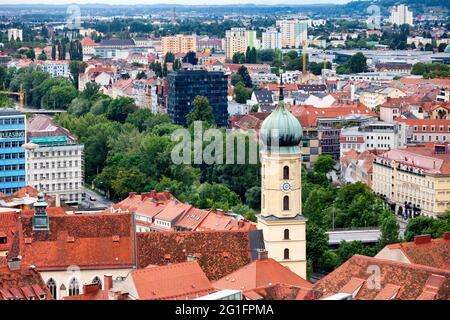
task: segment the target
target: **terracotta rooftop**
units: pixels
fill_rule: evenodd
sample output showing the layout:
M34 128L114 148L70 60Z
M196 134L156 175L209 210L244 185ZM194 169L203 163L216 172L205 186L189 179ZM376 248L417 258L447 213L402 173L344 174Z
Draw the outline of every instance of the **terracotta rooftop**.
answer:
M19 216L14 210L9 212L0 212L0 238L6 238L6 243L0 243L0 252L5 251L9 251L11 248L14 235L18 230L18 226ZM3 264L0 260L0 266Z
M431 267L363 256L359 255L355 255L338 268L314 284L314 289L322 298L343 292L352 293L357 300L393 299L406 300L414 300L424 298L438 300L446 300L450 299L450 271ZM379 283L375 278L378 274L379 270Z
M14 271L11 271L4 267L0 268L0 300L51 300L53 299L46 285L42 279L39 273L32 269L26 269Z
M207 232L193 231L185 231L183 232L159 232L137 233L138 267L143 268L149 265L166 265L170 263L179 263L187 261L189 256L194 257L210 280L216 280L239 269L251 261L251 252L253 249L250 233L255 231L246 232L244 231L211 231Z
M238 270L223 277L213 283L214 288L219 290L230 289L246 291L251 291L259 287L270 286L278 283L296 286L306 289L311 289L313 285L276 261L270 258L263 260L256 260Z
M450 232L447 232L444 238L433 239L429 236L422 237L422 242L417 237L415 241L388 245L387 248L391 250L399 249L407 258L411 263L416 264L439 268L442 269L450 270Z
M188 262L176 263L163 266L153 266L143 269L131 271L131 275L137 295L137 298L141 300L159 300L163 299L180 300L186 300L196 298L213 292L214 290L210 282L197 261L190 261Z
M296 286L277 283L277 284L270 285L257 288L253 290L244 292L243 296L249 300L314 300L316 295L313 290Z
M32 215L26 213L22 217L22 231L20 242L20 252L22 256L22 266L36 265L37 270L64 270L71 265L76 265L83 269L130 268L134 266L134 227L132 214L120 214L72 215L49 215L50 231L32 231Z

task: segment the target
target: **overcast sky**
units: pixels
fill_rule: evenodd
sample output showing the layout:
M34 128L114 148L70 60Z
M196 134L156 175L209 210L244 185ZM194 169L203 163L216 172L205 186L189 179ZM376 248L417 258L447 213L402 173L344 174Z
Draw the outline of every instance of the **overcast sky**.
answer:
M115 4L162 4L160 3L169 4L216 4L241 4L245 3L262 4L295 4L299 5L304 4L309 4L332 3L340 4L349 2L349 0L208 0L188 0L190 1L182 0L74 0L76 1L64 0L0 0L0 4L64 4L77 3L81 4L92 3Z

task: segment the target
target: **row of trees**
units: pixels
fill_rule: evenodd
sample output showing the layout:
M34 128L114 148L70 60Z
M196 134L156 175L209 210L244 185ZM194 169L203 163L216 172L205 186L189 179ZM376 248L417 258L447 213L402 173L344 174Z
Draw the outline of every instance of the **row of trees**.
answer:
M418 75L420 75L427 79L438 78L450 77L450 66L446 65L447 64L435 63L425 63L419 62L415 64L414 63L412 70L411 69L411 74Z

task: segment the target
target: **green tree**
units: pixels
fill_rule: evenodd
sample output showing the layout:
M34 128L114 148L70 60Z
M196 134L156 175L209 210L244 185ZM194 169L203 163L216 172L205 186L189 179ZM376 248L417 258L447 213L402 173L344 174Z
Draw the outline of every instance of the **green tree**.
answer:
M108 106L106 114L107 118L113 121L117 121L123 123L127 119L128 115L138 109L134 102L133 98L125 97L119 97L112 100Z
M245 193L246 204L251 208L255 210L260 210L261 206L261 190L260 186L256 186L249 188Z
M165 56L164 62L167 63L173 63L175 60L175 55L171 52L167 52L167 54Z
M75 61L71 61L69 64L70 78L73 84L77 90L79 87L79 83L78 85L79 79L79 74L84 72L87 66L87 63L85 62Z
M400 231L399 225L394 215L392 214L387 214L382 220L380 227L381 235L379 242L380 247L384 247L386 245L399 242L400 241L399 236L399 229Z
M147 182L147 177L135 167L128 169L122 169L118 171L116 178L112 182L112 187L114 191L119 197L123 198L127 196L130 190L142 191Z
M248 99L250 99L252 94L252 90L247 88L242 85L242 83L238 83L235 87L234 90L235 98L236 102L241 103L246 103Z
M245 61L246 57L244 53L238 52L237 52L233 55L232 60L232 62L235 64L241 64L245 63Z
M192 109L186 117L186 122L189 127L194 121L201 121L210 125L215 125L215 120L213 110L208 101L206 97L202 96L196 96L192 104Z
M90 104L89 100L79 97L72 100L68 108L68 112L74 115L78 116L82 115L86 113L90 110Z
M307 257L311 260L311 263L313 270L316 270L319 265L319 260L328 249L328 237L324 229L321 228L312 223L308 223L306 226L306 253Z
M319 155L319 156L314 164L314 170L317 172L326 174L332 170L336 163L334 159L329 155Z
M45 53L41 52L43 53L39 54L38 59L39 60L43 61L47 60L47 55L46 57Z
M238 70L237 74L241 77L246 88L252 88L253 87L251 78L248 72L248 70L245 66L241 66Z

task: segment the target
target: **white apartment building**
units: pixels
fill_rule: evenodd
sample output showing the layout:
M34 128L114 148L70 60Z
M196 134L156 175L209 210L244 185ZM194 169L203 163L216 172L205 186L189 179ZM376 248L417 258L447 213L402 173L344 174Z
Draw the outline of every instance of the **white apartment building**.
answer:
M408 6L402 4L400 5L394 6L391 11L391 14L389 20L392 24L399 26L404 24L413 25L413 15L412 11L409 10Z
M260 43L256 36L256 31L252 30L247 30L244 28L232 28L226 31L225 38L225 58L231 60L234 54L240 52L245 54L247 47L259 49L260 47Z
M308 20L303 20L296 19L292 20L277 20L276 24L280 31L281 35L281 44L283 48L297 48L302 47L303 41L307 40L308 35L307 31L308 27Z
M282 48L281 37L281 33L275 28L268 28L264 33L263 31L262 36L261 47L263 49L280 49Z
M375 122L359 127L350 127L341 129L340 138L340 154L341 156L346 152L353 149L359 152L363 152L367 150L389 150L404 147L407 145L407 126L403 124L388 123L380 122Z
M21 41L23 41L23 31L22 29L12 28L7 30L8 34L8 40L15 40L15 42L18 38Z
M42 191L51 196L57 197L69 204L77 204L81 202L83 198L84 188L84 165L83 156L84 146L75 144L73 145L47 145L44 140L53 141L58 140L50 138L62 138L60 137L45 137L31 139L32 143L25 144L26 154L26 184L32 186L38 190Z
M64 77L68 78L70 75L69 65L69 61L63 60L59 60L55 61L51 60L48 60L44 61L38 61L38 65L43 71L48 73L49 74L53 77Z

